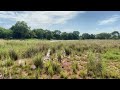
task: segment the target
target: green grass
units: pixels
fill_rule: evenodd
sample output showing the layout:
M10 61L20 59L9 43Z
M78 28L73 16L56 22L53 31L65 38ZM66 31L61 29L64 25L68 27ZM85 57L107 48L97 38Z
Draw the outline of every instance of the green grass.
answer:
M103 53L103 57L107 59L108 60L120 60L120 50L113 49L108 51L104 54Z
M0 40L0 73L4 74L4 78L22 79L34 79L45 78L43 79L50 78L61 78L65 79L72 78L74 79L79 78L85 78L83 79L90 78L120 78L120 44L120 40L63 40L56 42L51 42L48 40L28 39L24 40ZM51 50L50 53L50 60L43 60L46 56L49 49ZM25 64L20 66L19 61L20 60L26 63ZM37 66L36 67L35 69L31 69L32 64L33 65ZM65 50L65 55L64 53Z

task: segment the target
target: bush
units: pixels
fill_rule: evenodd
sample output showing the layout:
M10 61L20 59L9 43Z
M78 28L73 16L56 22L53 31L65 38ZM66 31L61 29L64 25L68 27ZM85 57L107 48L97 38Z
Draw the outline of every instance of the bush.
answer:
M71 52L70 48L65 48L65 52L67 56L71 54Z
M2 51L1 49L0 54L0 60L4 60L8 58L9 57L9 53L6 51Z
M9 66L13 65L13 61L9 59L8 60L4 60L3 62L3 66L9 67Z
M60 65L59 63L55 62L52 63L53 71L57 74L58 72L59 74L61 70Z
M59 50L64 46L62 45L64 44L60 43L55 47Z
M9 53L10 58L13 60L18 60L18 56L16 52L14 51L16 50L10 50Z
M51 50L50 55L54 54L56 51L55 47L52 47Z
M103 67L101 58L100 58L97 54L95 59L95 54L90 52L88 56L89 62L88 60L87 68L87 72L88 76L91 76L95 78L98 77L102 77L102 73Z
M45 66L46 72L52 76L54 75L52 74L55 74L60 73L61 69L60 70L60 66L57 62L47 61L45 64Z
M42 57L41 55L37 55L34 59L34 61L33 61L35 66L38 68L38 67L43 68L43 64L44 66L43 62Z
M61 63L62 57L61 59L61 54L59 53L57 54L58 58L57 56L59 62Z
M23 57L28 58L30 58L35 55L38 51L38 49L36 48L31 47L29 48L24 52Z

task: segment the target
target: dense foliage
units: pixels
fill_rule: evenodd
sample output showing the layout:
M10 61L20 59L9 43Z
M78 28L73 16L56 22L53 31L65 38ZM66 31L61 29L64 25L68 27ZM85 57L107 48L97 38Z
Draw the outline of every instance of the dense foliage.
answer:
M10 38L17 39L23 39L32 38L43 39L52 40L50 39L59 40L71 40L86 39L120 39L120 35L118 31L114 31L111 33L107 33L103 32L105 33L95 34L97 35L93 34L83 33L81 36L79 31L74 31L69 33L65 32L62 32L58 30L50 31L51 30L35 29L31 30L29 26L28 26L26 22L22 21L19 21L9 29L7 29L0 27L0 38L7 39L12 39Z

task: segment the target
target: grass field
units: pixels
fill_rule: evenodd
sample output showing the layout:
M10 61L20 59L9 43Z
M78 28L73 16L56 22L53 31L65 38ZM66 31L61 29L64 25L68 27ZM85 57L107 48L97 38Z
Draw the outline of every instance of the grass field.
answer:
M36 40L32 39L34 40L0 40L0 78L5 79L103 79L101 78L110 79L114 78L116 79L120 78L120 40L70 40L66 41L62 40L58 41L40 40Z

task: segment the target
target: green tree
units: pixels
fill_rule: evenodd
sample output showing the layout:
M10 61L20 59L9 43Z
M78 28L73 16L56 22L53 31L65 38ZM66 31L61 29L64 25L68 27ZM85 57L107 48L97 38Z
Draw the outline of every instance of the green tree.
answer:
M78 40L79 38L79 36L80 32L78 31L73 31L73 39L74 39Z
M15 25L14 25L10 28L13 32L13 38L19 39L23 39L27 37L30 29L30 27L28 27L27 23L23 21L17 21Z
M68 38L68 33L64 32L62 32L61 37L62 40L67 40Z
M59 40L60 38L61 31L57 30L53 31L53 39L55 39Z
M90 37L90 39L95 39L95 35L93 34L91 34Z
M68 40L73 40L73 36L74 38L73 34L74 33L68 33Z
M82 35L82 39L90 39L90 35L87 33L83 33Z
M33 30L29 30L29 31L26 38L36 38L37 37L35 32Z
M118 31L113 31L111 34L111 38L114 39L119 39L120 36Z
M8 38L12 38L12 30L7 29L0 27L0 38L4 38L3 39L5 38L10 39Z
M53 33L49 30L45 30L45 38L48 40L53 39Z
M110 39L111 35L112 34L106 33L101 33L96 35L96 39Z
M34 29L33 32L34 34L35 32L36 38L40 39L44 39L45 37L45 31L42 29Z

